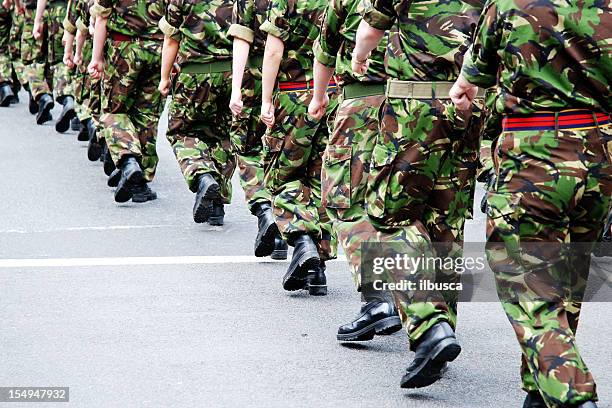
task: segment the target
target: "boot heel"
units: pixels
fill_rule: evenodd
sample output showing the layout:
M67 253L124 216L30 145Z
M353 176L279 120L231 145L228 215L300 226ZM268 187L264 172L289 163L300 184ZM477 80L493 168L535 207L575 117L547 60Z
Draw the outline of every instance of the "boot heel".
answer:
M208 221L209 225L214 226L223 226L224 224L224 216L210 216L208 219Z
M278 260L286 260L288 256L288 251L286 250L274 250L271 255L271 259Z
M327 286L325 285L308 285L308 289L309 295L314 296L326 296L327 294Z

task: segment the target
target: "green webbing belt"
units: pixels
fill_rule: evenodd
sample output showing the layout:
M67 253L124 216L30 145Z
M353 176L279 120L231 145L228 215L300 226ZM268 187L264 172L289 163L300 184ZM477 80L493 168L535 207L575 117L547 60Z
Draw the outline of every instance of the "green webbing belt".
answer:
M219 73L228 72L232 70L232 60L227 60L225 61L218 61L207 63L190 63L184 64L181 68L181 73L194 74L198 74L202 73L204 74Z
M377 83L352 83L343 86L343 98L348 99L361 98L371 96L380 96L385 95L385 84Z

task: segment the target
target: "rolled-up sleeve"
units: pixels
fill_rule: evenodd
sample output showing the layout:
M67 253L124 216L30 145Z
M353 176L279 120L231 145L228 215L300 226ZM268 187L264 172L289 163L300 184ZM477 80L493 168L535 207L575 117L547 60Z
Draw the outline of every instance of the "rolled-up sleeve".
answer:
M387 30L391 29L397 17L394 6L394 3L398 3L401 1L385 0L373 0L365 2L362 14L363 19L372 27L381 30Z
M260 30L278 38L284 41L288 41L290 34L290 20L291 18L287 0L273 0L270 5L267 16L267 20L261 25Z
M343 7L341 0L331 0L328 5L322 22L319 36L313 47L314 54L317 61L322 64L329 67L335 67L338 53L344 41L341 31L344 26L346 19L346 7Z
M160 20L158 24L160 29L164 34L166 36L179 41L181 36L180 31L184 21L184 17L187 13L184 9L185 5L182 0L170 0L167 4L165 15Z
M232 24L228 31L228 35L235 38L239 38L250 43L254 42L255 33L253 29L254 11L254 5L253 0L236 0L234 3L232 17Z
M96 0L93 5L90 9L90 14L95 17L108 18L111 14L113 10L113 0Z

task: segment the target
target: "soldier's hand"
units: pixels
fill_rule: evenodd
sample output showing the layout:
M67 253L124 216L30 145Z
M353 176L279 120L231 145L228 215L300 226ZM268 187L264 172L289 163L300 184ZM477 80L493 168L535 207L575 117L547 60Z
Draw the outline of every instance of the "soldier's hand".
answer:
M82 57L82 53L77 50L77 51L74 56L73 61L76 67L81 65L83 61Z
M36 40L41 40L43 35L43 22L37 19L36 19L34 23L33 30L33 35Z
M465 111L470 110L477 93L478 87L473 85L466 80L461 74L454 84L449 93L450 98L458 110Z
M10 9L11 5L12 2L9 0L4 0L2 3L3 8L8 9Z
M95 60L93 58L88 67L88 72L92 78L96 79L100 79L102 77L104 70L104 61L102 60Z
M361 75L365 75L368 70L369 66L369 59L367 58L364 60L360 60L356 58L355 54L353 54L352 57L352 69L355 74Z
M158 88L158 89L163 96L167 96L169 93L171 86L171 80L162 78L160 81Z
M64 52L63 61L64 63L69 69L73 69L75 65L73 57L74 56L70 53Z
M236 92L232 92L231 98L230 100L229 107L232 112L233 116L239 117L241 114L243 109L243 105L242 96L240 91Z
M314 97L311 101L308 108L308 112L309 116L319 121L324 115L326 111L329 104L329 98L327 94L325 94L323 99L319 99Z
M263 102L262 105L261 111L261 115L260 117L262 121L268 128L272 128L275 122L274 109L274 105L270 102Z

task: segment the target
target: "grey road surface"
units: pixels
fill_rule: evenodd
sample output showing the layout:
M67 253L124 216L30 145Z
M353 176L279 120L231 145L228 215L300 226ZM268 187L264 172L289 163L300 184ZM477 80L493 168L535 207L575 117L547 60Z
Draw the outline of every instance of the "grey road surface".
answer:
M0 386L70 386L70 402L59 406L88 407L349 407L502 408L521 407L524 396L519 381L519 348L498 303L461 304L458 332L464 351L439 383L421 390L401 390L398 383L411 357L403 332L354 345L340 345L335 338L337 327L355 315L360 301L343 260L329 264L329 296L316 298L283 292L280 281L287 264L249 259L257 223L247 210L238 183L223 229L194 224L191 219L192 195L186 187L169 146L163 137L164 119L159 143L160 167L153 186L160 199L143 205L115 204L100 164L87 162L85 144L77 142L75 133L57 134L52 125L36 126L24 103L13 108L0 108L0 262L0 353ZM611 308L609 302L585 305L578 339L584 357L597 379L602 407L612 407ZM484 240L484 219L478 211L475 219L467 224L467 242ZM189 263L187 256L202 257L200 263ZM36 406L31 404L0 404L7 407ZM164 264L155 264L156 257L165 257Z

